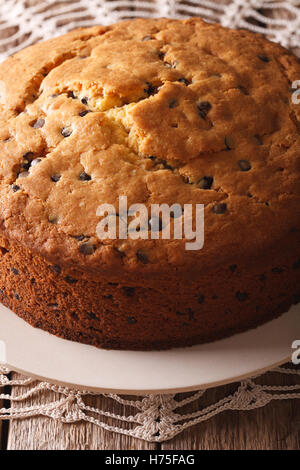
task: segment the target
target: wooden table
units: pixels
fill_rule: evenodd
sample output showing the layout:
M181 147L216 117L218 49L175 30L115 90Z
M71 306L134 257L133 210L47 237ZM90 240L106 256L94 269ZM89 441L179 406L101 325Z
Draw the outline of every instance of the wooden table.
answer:
M252 411L231 411L217 416L208 421L191 428L169 441L158 444L148 443L141 440L109 432L89 423L63 424L58 421L45 417L39 417L8 422L0 422L1 449L16 450L125 450L180 450L235 449L296 450L300 450L300 406L299 399L273 402L263 408ZM184 409L186 413L194 411L232 392L234 384L210 390L203 398ZM104 408L115 413L124 414L124 407L106 398L101 396L90 398L89 402L92 406ZM266 383L274 385L291 385L299 383L299 379L292 376L276 376L269 374L262 380ZM47 391L39 393L24 404L31 405L35 403L45 403L57 398L55 394ZM12 378L18 378L18 374L13 374ZM6 403L6 407L11 405Z
M76 449L80 450L95 449L103 450L120 449L126 450L139 449L151 450L158 449L169 450L232 449L300 449L300 410L299 401L274 402L256 411L244 412L227 412L188 430L171 440L160 444L153 444L128 437L107 432L91 424L84 423L68 425L43 417L0 423L0 448L12 450L31 449ZM123 413L123 406L114 404L102 397L96 397L91 400L93 406L104 406L113 411ZM44 392L28 400L28 404L46 402L52 400L54 394L50 392ZM213 400L225 393L230 393L232 385L211 390L207 396L206 400ZM287 376L280 380L280 384L292 384L296 383L294 378ZM197 410L200 405L196 403L187 408L186 412ZM273 377L266 379L274 383ZM220 4L225 2L228 0L220 0ZM276 15L283 16L278 11ZM203 407L203 398L201 402Z

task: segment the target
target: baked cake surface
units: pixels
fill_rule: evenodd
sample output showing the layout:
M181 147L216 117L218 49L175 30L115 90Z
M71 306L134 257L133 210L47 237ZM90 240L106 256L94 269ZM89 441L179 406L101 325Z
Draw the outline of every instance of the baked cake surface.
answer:
M292 81L300 79L300 61L280 46L250 32L230 30L195 19L182 21L165 19L122 22L113 26L76 30L64 36L28 48L5 61L0 70L0 300L31 324L63 337L107 348L150 349L189 345L218 338L256 326L282 313L300 300L300 106L292 102ZM117 206L120 195L127 195L128 204L143 203L149 208L153 204L205 204L205 240L203 249L190 252L185 249L186 240L100 240L96 235L98 205L105 203Z

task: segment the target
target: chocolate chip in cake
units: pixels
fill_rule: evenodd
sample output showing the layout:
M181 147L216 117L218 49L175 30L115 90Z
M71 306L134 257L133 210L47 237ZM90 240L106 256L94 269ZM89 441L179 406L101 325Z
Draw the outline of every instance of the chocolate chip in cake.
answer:
M249 297L247 293L245 292L237 291L236 294L236 298L241 302L246 301Z
M212 212L216 214L223 214L225 213L227 209L227 205L224 203L217 203L219 204L215 204L212 209Z
M68 97L72 98L73 99L77 99L77 98L74 93L73 91L68 91Z
M11 270L14 275L19 275L19 270L13 267L12 266Z
M136 318L132 316L130 317L128 317L127 320L128 324L136 324L137 322Z
M61 131L61 135L62 133L63 137L67 138L67 137L71 136L72 132L72 129L69 127L64 127Z
M144 89L145 93L146 93L150 96L155 94L157 91L157 87L153 86L150 82L146 82L147 87L148 88Z
M254 139L258 146L259 144L259 146L263 145L263 143L261 137L257 134L253 136Z
M238 163L238 165L241 171L249 171L251 169L251 165L249 161L247 160L239 160Z
M89 176L86 172L82 172L79 176L79 180L84 181L90 181L92 179L90 175Z
M232 150L234 147L234 142L233 138L229 136L225 136L224 142L225 142L226 149L228 150Z
M141 40L142 41L147 41L155 39L150 35L148 35L144 36Z
M79 115L80 117L84 117L85 116L92 111L88 110L84 110L80 112Z
M14 193L15 192L16 192L20 190L21 189L20 186L13 184L11 187Z
M58 222L58 218L55 216L49 216L48 221L52 224L57 224Z
M62 273L61 272L61 267L58 265L53 265L49 267L51 268L50 269L54 272L58 274Z
M25 178L29 176L29 172L28 171L24 171L24 172L18 174L18 178Z
M77 235L71 236L78 241L82 241L91 237L81 234L83 235Z
M38 129L42 128L45 124L45 120L41 118L40 118L36 120L32 125L33 128Z
M20 300L20 298L18 294L16 293L14 293L14 296L16 300Z
M87 314L90 318L94 320L98 319L98 318L96 314L92 312L87 312Z
M60 181L61 177L61 175L57 174L52 176L51 177L51 181L56 183Z
M187 87L190 83L186 78L182 77L177 80L177 81L186 85Z
M136 254L138 259L141 263L146 264L149 262L148 258L146 254L140 250L138 250Z
M205 298L204 294L201 294L198 298L198 303L201 304L204 302Z
M7 254L8 252L9 254L9 249L8 251L5 247L0 246L0 253L3 255Z
M207 101L202 101L197 104L198 112L202 119L205 119L208 113L211 108L211 104Z
M231 272L235 272L237 268L237 265L235 264L233 264L229 266L229 268Z
M40 163L42 160L43 159L37 158L31 161L31 165L29 166L33 167Z
M272 267L272 272L278 274L282 274L280 273L284 272L284 269L280 267L274 267L273 269Z
M63 279L68 283L70 284L74 284L78 282L78 280L73 278L69 276L67 276Z
M31 160L33 158L34 154L32 151L28 151L30 152L26 152L23 156L22 158L26 161L27 160Z
M82 104L87 105L88 103L88 97L83 97L81 100Z
M258 57L261 61L266 63L270 62L271 59L267 56L263 54L259 54Z
M135 288L133 287L129 287L126 286L122 287L122 289L124 293L127 297L133 297L135 293Z
M91 243L89 242L87 242L80 245L79 250L82 254L87 255L91 255L95 252L97 247Z
M198 182L197 184L198 188L206 190L211 189L213 182L213 177L209 176L203 176Z
M169 108L172 109L178 106L179 104L177 100L176 99L172 99L169 103Z
M293 269L300 269L300 259L298 260L297 261L293 263L292 268Z
M194 311L190 308L188 308L187 311L189 318L189 320L194 320Z

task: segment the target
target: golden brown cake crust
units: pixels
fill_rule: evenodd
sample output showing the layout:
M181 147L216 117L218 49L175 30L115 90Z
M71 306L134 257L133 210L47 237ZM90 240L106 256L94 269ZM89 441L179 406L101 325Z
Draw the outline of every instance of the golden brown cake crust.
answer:
M286 310L298 296L299 272L296 268L299 259L300 201L300 106L292 103L292 81L300 79L300 61L280 46L250 32L230 30L195 19L181 21L167 19L127 21L111 26L77 30L64 36L27 48L0 65L0 232L3 238L0 260L2 301L30 322L62 336L107 347L161 347L188 344L214 338L258 324ZM97 207L103 203L117 204L119 195L126 195L129 204L144 203L149 209L152 203L205 204L205 242L202 251L185 251L186 240L100 240L96 237ZM77 303L73 305L74 323L69 319L71 312L63 298L66 283ZM102 333L87 334L85 311L94 313L92 328ZM48 285L47 269L59 265L59 278ZM27 292L22 274L26 267L27 277L40 281ZM47 304L60 304L60 316L53 318ZM37 276L28 262L41 265L41 275ZM268 280L266 292L257 279L266 275ZM205 176L210 178L209 188L203 189L200 183ZM85 291L90 311L80 300ZM224 209L221 214L213 210L219 203ZM87 243L92 249L87 252L81 246ZM56 282L58 302L52 289ZM76 282L70 284L66 279L75 277ZM21 293L14 282L21 282ZM51 300L45 298L50 288Z

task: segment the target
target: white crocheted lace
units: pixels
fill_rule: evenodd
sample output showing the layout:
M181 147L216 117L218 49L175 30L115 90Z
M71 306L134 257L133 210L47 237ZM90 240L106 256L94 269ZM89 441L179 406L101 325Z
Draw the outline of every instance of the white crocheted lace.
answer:
M191 0L187 1L173 0L66 0L63 3L55 0L1 0L0 6L0 59L1 59L39 40L43 40L59 35L77 27L81 27L99 24L107 25L122 19L137 17L162 17L185 18L191 16L200 16L209 21L219 21L222 25L234 28L247 28L256 32L266 33L275 41L279 42L286 47L297 47L300 43L300 29L299 0L282 1L270 0L223 0L219 1Z
M0 409L0 420L7 419L17 419L41 416L57 419L64 423L73 423L83 421L89 422L106 430L145 440L149 442L162 442L170 439L192 426L205 421L227 410L253 410L264 406L274 400L300 399L300 379L298 385L288 386L278 386L262 385L256 382L258 377L245 380L235 386L237 391L208 406L204 407L193 413L183 414L179 412L184 406L197 400L201 405L201 398L210 391L196 391L187 398L179 400L175 394L161 395L150 395L143 397L136 397L129 400L113 394L103 395L136 411L133 415L120 415L89 406L85 402L85 397L94 393L86 391L78 391L44 382L37 382L29 377L21 380L10 380L8 376L10 370L0 367L0 389L8 386L16 388L23 386L28 386L26 393L0 394L0 400L9 400L13 403L18 402L18 407L4 408ZM57 392L59 398L55 401L42 404L40 399L32 406L20 406L24 401L42 391L48 391ZM277 374L291 374L300 378L300 370L281 367L271 371ZM131 423L131 429L125 428L124 423ZM114 424L108 424L108 417Z
M44 40L64 33L74 28L100 24L106 25L122 19L136 17L162 17L185 18L191 16L200 16L209 21L219 21L222 25L234 28L247 28L253 31L267 34L273 40L279 42L285 47L294 48L299 47L300 40L300 0L281 1L271 0L236 0L208 1L190 0L186 1L166 0L65 0L61 2L54 0L0 0L0 60L39 40ZM245 380L237 385L235 393L193 413L181 414L180 410L187 404L202 398L208 391L199 391L180 401L176 395L151 395L137 399L127 400L117 395L105 395L112 399L137 411L134 415L118 415L88 406L85 402L85 397L93 393L76 391L27 378L20 380L9 380L7 368L0 368L0 389L9 386L17 389L22 386L28 386L26 393L0 394L0 400L10 400L12 405L17 401L20 406L0 409L0 419L16 419L43 415L68 423L87 421L110 431L125 434L152 442L161 442L172 438L187 428L210 418L226 410L251 410L265 405L273 400L292 399L300 399L300 385L290 386L274 386L260 385L255 378ZM41 391L50 390L57 393L59 397L56 401L28 406L24 404L25 400ZM300 377L300 370L280 368L273 372L284 374L294 374ZM128 421L132 425L132 429L124 428ZM109 417L114 424L108 424Z

